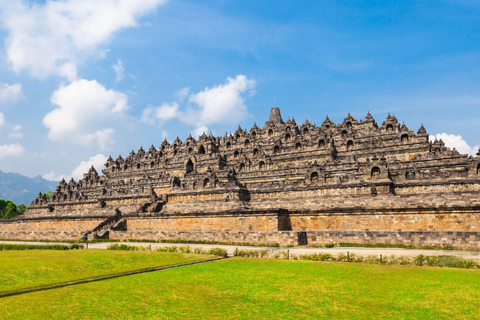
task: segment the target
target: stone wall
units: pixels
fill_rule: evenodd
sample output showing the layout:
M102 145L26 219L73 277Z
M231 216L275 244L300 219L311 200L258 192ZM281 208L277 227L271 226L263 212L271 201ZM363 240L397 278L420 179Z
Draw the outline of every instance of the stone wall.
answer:
M269 243L273 244L278 243L285 246L290 244L295 245L297 232L287 231L169 231L147 230L133 230L131 231L115 231L111 232L110 237L113 239L118 239L122 240L133 239L166 240L179 240L206 241L235 242L262 243Z
M135 230L141 233L143 232L174 231L226 231L274 231L278 230L278 215L274 213L267 214L234 214L202 215L179 216L165 217L143 218L127 218L127 226L128 230Z
M0 239L11 239L34 240L79 240L87 231L91 230L101 223L105 219L56 219L34 220L25 220L3 221L0 222Z
M345 243L355 243L364 244L368 243L372 244L377 243L402 244L420 246L452 246L457 248L472 249L480 249L480 232L464 232L408 231L306 231L308 244Z
M291 231L176 231L134 230L125 232L117 231L111 232L111 238L120 240L137 239L162 240L216 241L227 242L271 243L272 244L277 243L282 246L293 245L340 243L342 242L347 243L372 244L376 243L403 244L419 246L439 246L443 247L450 246L467 249L476 249L480 248L480 232L442 232L420 231L393 231L389 232L383 231L309 231L305 232ZM306 235L306 242L301 243L302 233Z

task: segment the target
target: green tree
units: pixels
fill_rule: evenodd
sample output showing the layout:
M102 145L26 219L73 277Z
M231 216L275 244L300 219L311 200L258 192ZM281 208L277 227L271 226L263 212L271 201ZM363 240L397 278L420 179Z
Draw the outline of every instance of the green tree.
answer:
M27 207L23 204L18 205L18 207L13 201L9 200L0 199L0 219L11 219L15 218L19 215L23 214L26 210Z
M11 219L15 218L18 214L17 213L17 208L16 204L10 201L10 204L9 202L4 210L3 220L4 219Z
M26 210L27 209L26 205L22 204L21 204L17 206L17 211L18 215L23 215L23 214Z
M47 198L51 198L51 197L53 193L53 191L49 191L51 190L47 191L44 193Z

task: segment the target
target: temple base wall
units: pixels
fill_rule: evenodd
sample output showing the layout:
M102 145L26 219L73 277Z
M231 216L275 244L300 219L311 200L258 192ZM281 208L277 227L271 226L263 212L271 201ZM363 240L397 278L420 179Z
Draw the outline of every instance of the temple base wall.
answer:
M0 239L29 240L78 240L88 231L93 229L105 219L101 218L99 219L62 219L34 220L28 220L24 221L20 220L10 221L2 221L0 224Z
M141 240L177 240L200 241L241 242L271 244L277 243L281 246L295 245L324 245L330 243L348 243L371 244L379 243L396 244L402 244L418 246L428 246L451 247L466 249L480 249L480 232L452 232L410 231L384 232L344 231L250 231L207 231L203 232L195 231L176 231L136 230L134 231L116 231L110 233L111 239L126 240L132 239Z
M276 243L283 245L320 244L345 242L358 243L371 243L410 244L418 246L451 246L461 248L480 248L480 212L476 209L461 209L398 211L303 212L289 213L278 211L250 213L246 212L215 214L194 214L183 216L161 216L154 217L126 216L126 231L110 231L110 238L123 240L130 239L216 241L227 242ZM106 217L84 218L71 218L19 219L11 221L0 221L0 239L47 240L77 240L104 221Z

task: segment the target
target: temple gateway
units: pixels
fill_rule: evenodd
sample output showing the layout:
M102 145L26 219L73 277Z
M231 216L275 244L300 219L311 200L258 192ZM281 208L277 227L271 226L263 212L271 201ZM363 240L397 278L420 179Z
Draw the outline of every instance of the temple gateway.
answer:
M431 142L423 124L416 133L391 115L379 125L369 113L360 122L349 114L339 125L334 123L327 117L319 127L307 121L299 125L292 119L284 121L278 108L273 108L268 121L261 128L255 124L248 130L239 127L234 133L219 137L204 134L196 140L191 135L183 142L178 137L171 143L165 140L159 147L141 148L125 157L109 158L101 175L92 167L79 182L62 180L50 198L40 193L23 216L11 221L0 221L0 239L44 239L59 240L88 238L189 240L276 243L283 245L322 244L336 242L381 243L448 246L471 248L480 248L480 158L461 154L446 147L440 139Z

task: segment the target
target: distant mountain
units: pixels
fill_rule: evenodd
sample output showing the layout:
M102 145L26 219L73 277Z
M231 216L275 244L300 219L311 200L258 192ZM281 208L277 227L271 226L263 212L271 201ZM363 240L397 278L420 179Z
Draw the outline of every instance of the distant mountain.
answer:
M6 200L10 200L16 203L17 205L22 203L27 205L36 198L39 192L45 192L49 190L54 191L59 182L46 180L39 176L32 178L27 177L17 173L5 173L0 170L0 197Z

